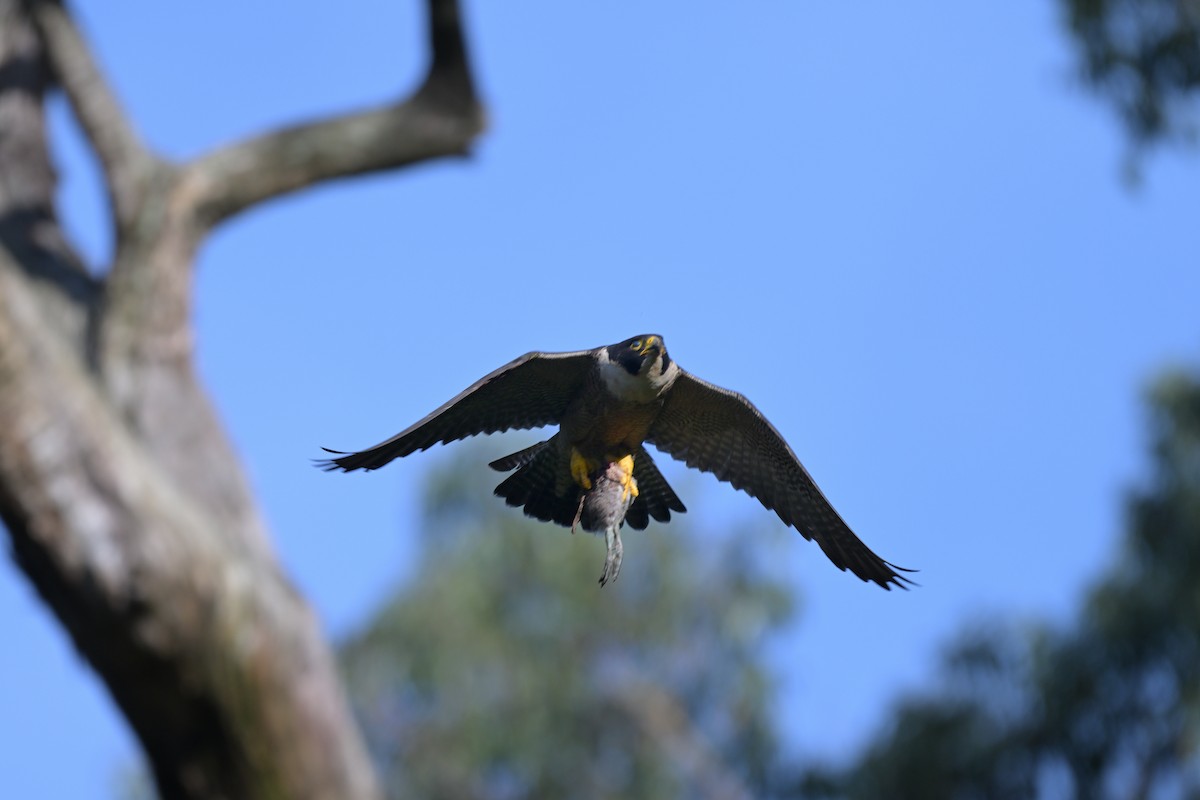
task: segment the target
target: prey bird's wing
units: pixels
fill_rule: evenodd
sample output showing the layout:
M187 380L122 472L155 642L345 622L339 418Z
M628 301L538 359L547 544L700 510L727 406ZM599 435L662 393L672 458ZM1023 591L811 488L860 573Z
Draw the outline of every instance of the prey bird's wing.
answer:
M702 380L682 370L667 394L664 405L646 440L661 450L750 494L805 537L815 541L838 568L851 571L863 581L872 581L886 589L910 582L896 571L907 571L880 558L857 537L830 504L779 432L745 397Z
M446 443L478 434L539 427L558 423L570 400L582 389L587 375L594 363L593 350L559 353L531 352L488 374L423 419L388 440L362 451L351 453L328 450L338 456L318 463L327 470L376 469L395 459L429 447L437 443Z

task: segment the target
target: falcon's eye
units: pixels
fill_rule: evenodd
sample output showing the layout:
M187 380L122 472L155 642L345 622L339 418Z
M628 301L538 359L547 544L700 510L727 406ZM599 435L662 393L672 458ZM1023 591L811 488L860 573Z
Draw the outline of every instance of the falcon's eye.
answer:
M632 342L630 346L632 350L640 350L642 346L642 342L640 339Z

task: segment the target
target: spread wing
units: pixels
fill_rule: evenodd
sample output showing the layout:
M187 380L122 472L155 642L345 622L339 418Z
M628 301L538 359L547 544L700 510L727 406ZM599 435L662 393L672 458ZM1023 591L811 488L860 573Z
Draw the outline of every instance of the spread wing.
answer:
M389 439L363 451L348 453L325 449L339 457L318 462L318 466L328 470L374 470L397 458L425 449L437 443L446 443L479 434L538 427L557 423L572 398L582 389L587 375L594 363L594 350L561 353L531 352L488 374L423 419Z
M774 511L784 523L797 529L806 539L815 540L837 568L851 571L863 581L872 581L886 589L912 582L897 573L909 571L881 559L857 537L830 504L779 432L745 397L702 380L683 371L667 393L663 409L646 440L690 466L708 472L757 498L767 509Z

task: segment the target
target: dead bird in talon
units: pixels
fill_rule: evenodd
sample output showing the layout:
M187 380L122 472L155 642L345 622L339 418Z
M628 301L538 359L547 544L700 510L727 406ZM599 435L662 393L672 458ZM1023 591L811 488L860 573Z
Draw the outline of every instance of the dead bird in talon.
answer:
M833 508L780 434L745 397L690 375L670 358L661 336L647 334L593 350L558 353L531 352L490 373L420 421L376 446L354 453L326 450L336 456L318 463L327 470L372 470L419 450L484 433L558 425L558 432L546 440L490 463L495 470L515 472L496 487L496 494L538 520L605 533L608 551L601 583L617 578L623 550L618 531L622 523L643 530L651 518L663 523L685 508L644 447L645 442L752 495L807 539L815 540L836 567L887 589L911 583L899 573L909 571L883 560L862 543Z
M632 459L627 456L622 460L605 463L597 474L589 476L593 487L583 492L580 498L575 522L586 531L604 534L607 548L605 564L599 582L601 586L616 580L619 575L623 553L619 530L626 518L629 507L639 494L633 474Z

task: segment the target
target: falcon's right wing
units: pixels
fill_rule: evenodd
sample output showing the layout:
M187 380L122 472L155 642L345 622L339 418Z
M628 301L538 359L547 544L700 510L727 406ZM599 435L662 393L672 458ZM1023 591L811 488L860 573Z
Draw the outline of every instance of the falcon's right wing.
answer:
M394 460L438 443L446 443L479 434L515 429L535 428L558 423L569 402L582 390L588 373L595 363L594 350L560 353L531 352L488 374L420 421L385 441L362 451L350 453L325 449L338 456L317 463L326 470L374 470Z

